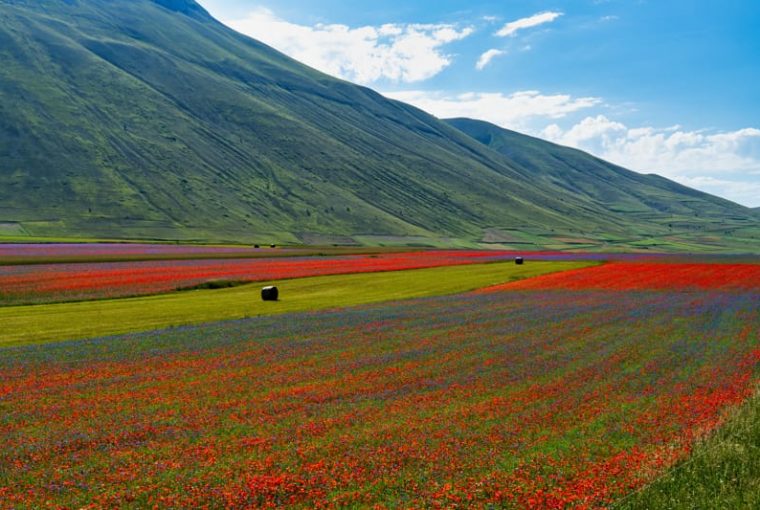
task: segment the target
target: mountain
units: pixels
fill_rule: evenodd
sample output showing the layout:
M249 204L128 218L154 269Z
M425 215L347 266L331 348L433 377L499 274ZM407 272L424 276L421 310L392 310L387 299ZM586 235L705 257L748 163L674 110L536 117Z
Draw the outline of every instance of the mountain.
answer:
M584 175L584 194L557 176L540 144L523 148L535 165L408 105L386 99L375 92L324 75L220 24L193 0L0 0L0 234L244 241L460 244L483 242L512 246L630 246L642 243L668 244L675 230L686 245L711 248L714 225L740 228L751 221L749 209L681 187L662 178L646 177L637 192L618 192L619 198L602 198L615 186L590 185L603 171Z
M760 240L757 220L752 217L753 210L740 207L729 201L687 187L654 174L645 175L625 169L579 150L559 145L513 131L479 120L461 118L445 120L447 123L508 158L512 163L530 171L538 181L547 186L556 185L578 196L603 206L612 212L624 214L635 223L636 219L656 223L669 229L666 239L676 244L697 237L709 243L715 241L716 236L722 238L722 242L746 243L750 246Z

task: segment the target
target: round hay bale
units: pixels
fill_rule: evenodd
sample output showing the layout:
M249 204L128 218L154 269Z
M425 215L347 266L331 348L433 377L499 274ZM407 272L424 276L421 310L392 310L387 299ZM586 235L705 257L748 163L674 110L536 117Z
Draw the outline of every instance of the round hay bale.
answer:
M279 289L275 286L270 286L262 288L261 295L263 301L278 301L279 295Z
M515 257L515 264L519 265L523 265L524 263L524 258L522 257Z

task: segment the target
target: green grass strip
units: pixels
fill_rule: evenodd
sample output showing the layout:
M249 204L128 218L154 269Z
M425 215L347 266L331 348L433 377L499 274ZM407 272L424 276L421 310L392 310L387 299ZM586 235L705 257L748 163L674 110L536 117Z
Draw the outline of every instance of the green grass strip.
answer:
M760 509L760 390L754 396L737 409L724 425L703 441L697 444L689 458L678 464L653 483L625 498L614 506L615 510L664 509L677 510L708 509Z
M553 272L595 265L591 262L536 262L520 266L510 263L496 263L389 272L315 277L258 283L225 289L188 291L147 297L0 308L0 347L93 337L152 330L166 327L281 313L318 310L394 300L460 293L491 285ZM276 284L280 290L280 302L261 302L260 287Z

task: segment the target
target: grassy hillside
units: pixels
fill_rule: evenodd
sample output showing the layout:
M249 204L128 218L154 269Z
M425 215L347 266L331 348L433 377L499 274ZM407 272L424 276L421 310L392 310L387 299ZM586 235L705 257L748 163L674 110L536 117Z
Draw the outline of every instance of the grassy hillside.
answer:
M616 209L550 180L535 180L533 170L486 147L456 129L408 105L387 100L375 92L328 77L218 23L192 0L0 0L0 236L64 236L245 241L264 238L279 242L392 244L471 243L510 230L521 233L516 239L502 236L497 243L573 246L572 240L591 232L627 244L670 233L661 209ZM708 209L727 218L746 215L745 209L679 188L672 193L692 202L686 211ZM693 218L694 224L712 224L712 219Z
M683 243L701 244L706 246L745 248L751 249L760 237L760 224L754 210L742 207L728 201L684 186L657 175L646 175L631 171L600 159L582 151L562 146L502 128L486 122L469 119L451 119L446 122L508 158L512 164L527 169L542 186L556 186L585 199L601 205L613 212L630 218L632 223L643 222L653 223L667 230L658 232L658 238L649 240L639 246L666 247Z

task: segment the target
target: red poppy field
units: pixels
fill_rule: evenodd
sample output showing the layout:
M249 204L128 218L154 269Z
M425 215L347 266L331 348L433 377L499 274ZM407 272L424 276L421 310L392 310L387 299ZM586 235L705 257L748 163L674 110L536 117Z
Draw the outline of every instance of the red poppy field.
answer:
M530 279L487 288L482 292L489 292L510 289L546 289L585 290L589 289L623 291L636 290L687 290L691 289L714 290L743 290L750 291L760 289L760 264L718 264L696 263L637 263L609 263L589 269L582 269L544 275Z
M546 275L477 292L325 311L246 319L79 341L0 349L0 508L343 508L606 508L660 475L689 455L696 441L721 425L729 412L754 393L760 370L760 264L612 264Z

